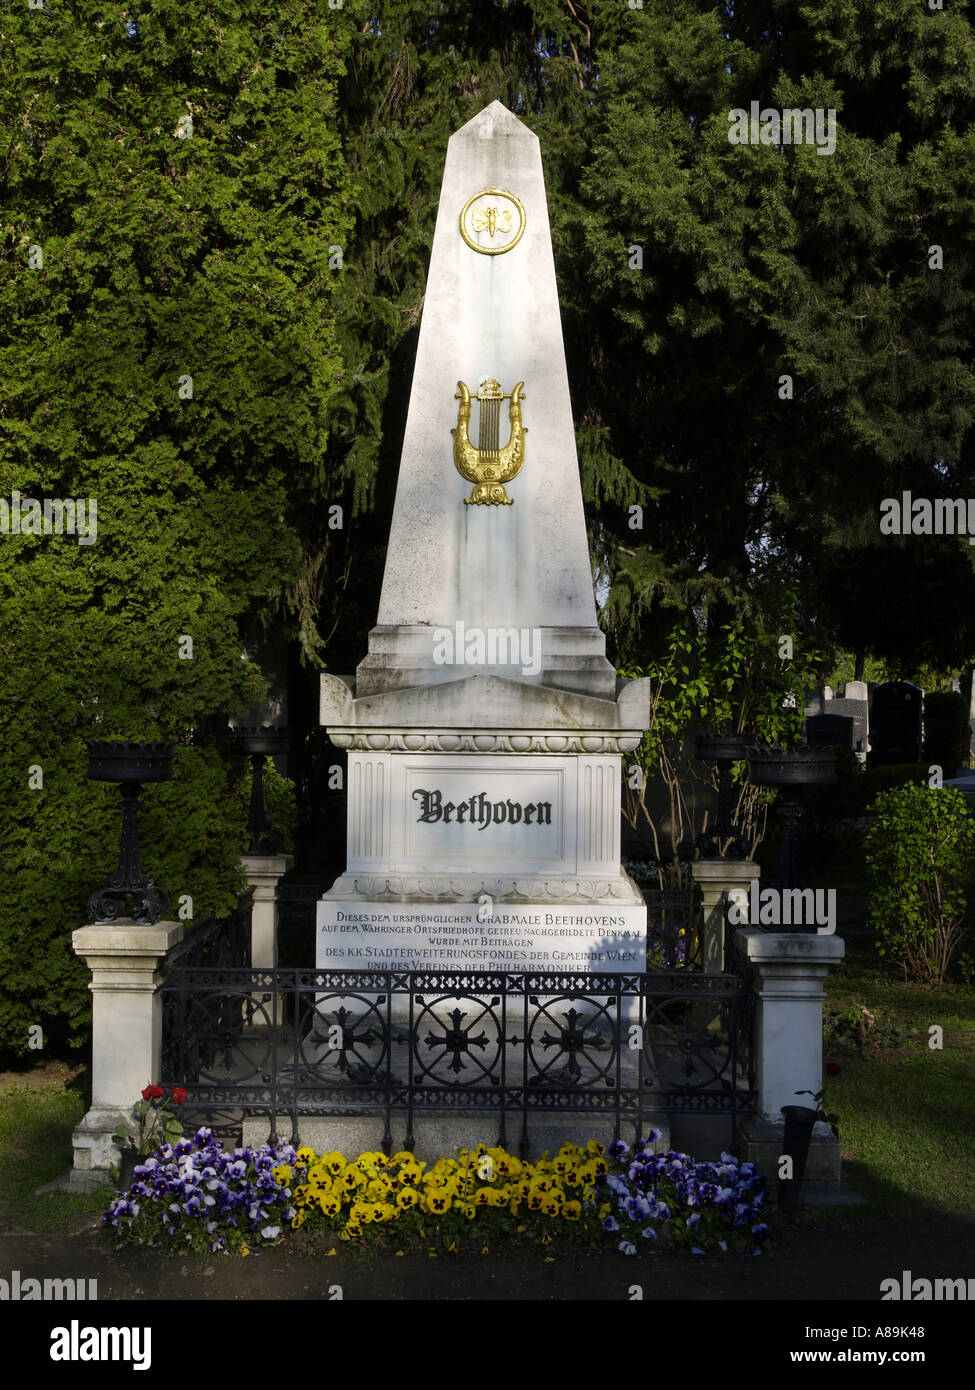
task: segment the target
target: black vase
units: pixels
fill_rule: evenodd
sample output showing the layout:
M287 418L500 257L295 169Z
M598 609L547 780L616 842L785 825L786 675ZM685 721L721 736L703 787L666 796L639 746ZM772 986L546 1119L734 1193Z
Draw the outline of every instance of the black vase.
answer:
M793 1176L790 1180L779 1179L778 1204L783 1211L794 1212L798 1209L800 1192L814 1125L820 1117L820 1111L806 1106L791 1105L780 1108L785 1121L782 1153L791 1157Z
M119 1190L127 1192L131 1187L134 1180L134 1171L136 1166L145 1159L134 1149L121 1149L119 1164Z

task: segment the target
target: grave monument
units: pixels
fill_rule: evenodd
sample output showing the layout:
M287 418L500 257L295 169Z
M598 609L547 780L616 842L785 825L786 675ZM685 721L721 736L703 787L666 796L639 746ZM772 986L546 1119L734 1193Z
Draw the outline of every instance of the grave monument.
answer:
M320 718L334 744L349 751L347 868L318 906L318 968L635 972L645 969L646 908L638 888L620 866L621 754L635 750L649 721L649 682L618 681L597 622L538 137L496 101L451 136L448 146L377 621L354 679L322 675Z

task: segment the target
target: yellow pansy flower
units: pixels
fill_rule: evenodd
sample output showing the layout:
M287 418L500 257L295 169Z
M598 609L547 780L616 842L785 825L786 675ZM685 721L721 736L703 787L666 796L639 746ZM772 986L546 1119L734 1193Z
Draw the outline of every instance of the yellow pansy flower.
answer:
M425 1207L430 1214L439 1215L449 1210L451 1205L452 1194L443 1188L431 1188L426 1195Z
M345 1159L343 1155L337 1151L332 1151L331 1153L322 1156L321 1162L323 1167L333 1176L341 1174L347 1167Z
M304 1146L298 1149L296 1161L300 1164L307 1166L314 1164L317 1160L317 1155L314 1149Z
M562 1215L565 1220L570 1221L576 1221L580 1219L582 1212L582 1203L574 1198L565 1202L562 1209Z
M419 1195L414 1187L404 1187L398 1193L396 1197L396 1203L399 1208L403 1210L408 1210L416 1206L419 1199Z

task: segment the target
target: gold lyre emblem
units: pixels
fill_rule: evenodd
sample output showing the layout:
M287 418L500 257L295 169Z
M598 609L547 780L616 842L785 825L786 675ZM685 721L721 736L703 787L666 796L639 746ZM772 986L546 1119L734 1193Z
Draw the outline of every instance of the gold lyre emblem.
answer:
M522 424L520 404L524 382L519 382L510 394L504 393L496 380L489 378L483 381L477 395L473 398L465 383L460 381L454 398L460 400L457 428L452 429L454 462L460 474L475 485L465 504L513 505L513 500L507 494L504 485L519 473L524 463L526 431ZM499 447L500 402L509 397L510 439L503 448ZM479 401L479 439L477 448L469 441L472 398Z

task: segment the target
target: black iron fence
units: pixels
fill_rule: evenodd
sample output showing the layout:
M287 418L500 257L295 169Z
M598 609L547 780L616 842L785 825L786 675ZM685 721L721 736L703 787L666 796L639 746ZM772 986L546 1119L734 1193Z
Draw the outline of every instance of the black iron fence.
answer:
M272 1133L287 1123L292 1141L298 1138L302 1117L372 1116L383 1118L384 1146L392 1144L392 1117L406 1122L406 1147L412 1147L415 1120L423 1114L469 1112L495 1117L499 1144L515 1140L527 1152L531 1118L544 1112L609 1117L617 1136L625 1122L643 1134L660 1112L695 1111L727 1116L733 1135L738 1117L754 1108L749 988L739 976L668 972L640 975L512 974L484 972L339 971L182 967L169 972L164 987L164 1083L186 1086L188 1114L222 1134L239 1134L243 1117L262 1117Z
M548 972L326 970L250 966L251 892L228 920L200 924L168 955L162 972L163 1083L187 1088L186 1123L209 1125L219 1136L238 1138L244 1118L258 1119L295 1141L304 1117L381 1117L387 1150L392 1141L392 1121L405 1122L407 1148L413 1144L415 1122L422 1115L481 1114L496 1123L499 1143L515 1142L526 1153L532 1121L545 1114L602 1116L618 1136L624 1124L643 1134L662 1113L698 1112L727 1117L733 1138L738 1118L754 1109L753 998L746 963L730 952L722 974L706 975L691 967L700 957L700 929L690 892L648 892L648 962L683 967L623 976ZM303 888L287 910L313 913L316 896Z
M225 919L209 918L193 926L186 934L181 942L169 951L163 964L163 973L168 976L177 969L208 967L248 967L251 959L251 924L253 889L247 889L239 898L237 908Z

